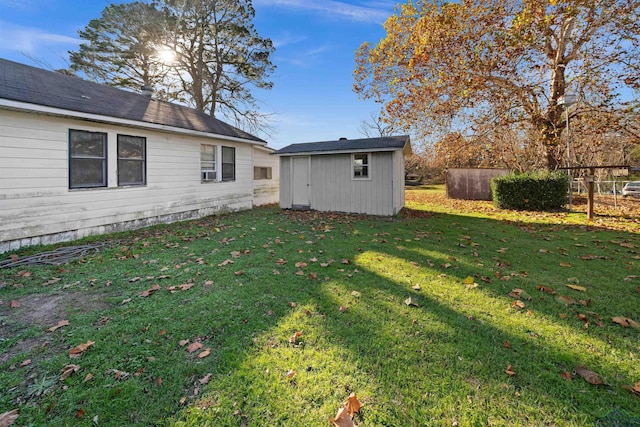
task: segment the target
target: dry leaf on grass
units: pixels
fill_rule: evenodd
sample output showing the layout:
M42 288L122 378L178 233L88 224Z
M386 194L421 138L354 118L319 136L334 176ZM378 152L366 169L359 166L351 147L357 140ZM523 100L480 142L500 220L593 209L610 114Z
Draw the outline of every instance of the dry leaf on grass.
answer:
M9 304L9 308L18 308L22 305L16 300L11 300Z
M562 378L568 381L571 381L572 379L572 374L570 372L566 371L565 371L560 374L560 375Z
M68 364L61 371L61 375L60 379L61 381L66 379L67 378L73 373L77 372L80 368L80 365Z
M512 365L509 364L507 367L507 370L506 368L505 373L512 377L516 375L516 374L513 370Z
M353 416L353 414L359 412L360 408L363 406L362 404L358 399L356 394L352 392L345 403L345 406L350 415Z
M338 411L335 419L329 417L329 420L334 427L354 427L353 421L351 416L348 411L345 407L341 407Z
M33 362L32 361L31 359L27 359L25 360L19 364L19 367L24 367L29 365Z
M200 384L204 385L208 383L210 380L212 376L212 373L209 373L202 378L198 380Z
M19 410L15 409L14 410L6 412L2 414L0 414L0 427L7 427L14 423L17 418L19 417L18 411Z
M207 348L198 355L198 358L204 358L210 355L211 351L211 349L209 348Z
M69 350L69 354L70 358L76 358L78 357L85 351L94 344L96 343L92 341L87 341L86 343L82 343L75 347Z
M583 366L579 366L576 368L576 372L586 381L591 384L595 385L599 385L604 384L602 380L597 373L594 372Z
M301 331L297 331L290 337L289 338L289 343L294 344L296 344L298 340L299 337L302 336L302 332Z
M565 286L574 290L584 292L587 290L586 288L581 286L570 284L566 284Z
M48 329L49 332L53 332L58 329L62 327L70 325L68 320L60 320L56 325L49 328Z
M188 353L192 353L198 350L204 346L199 342L193 342L187 347L187 351Z
M630 326L634 328L639 329L640 328L640 324L629 318L622 316L615 316L617 317L612 317L612 321L626 328Z

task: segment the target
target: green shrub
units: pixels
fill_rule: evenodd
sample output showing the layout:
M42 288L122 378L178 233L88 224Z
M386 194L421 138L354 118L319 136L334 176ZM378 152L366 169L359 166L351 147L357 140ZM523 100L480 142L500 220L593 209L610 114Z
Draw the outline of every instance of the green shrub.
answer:
M494 178L491 182L492 194L494 206L501 209L528 210L541 211L557 209L565 206L568 187L568 178L565 172L538 172L507 175Z

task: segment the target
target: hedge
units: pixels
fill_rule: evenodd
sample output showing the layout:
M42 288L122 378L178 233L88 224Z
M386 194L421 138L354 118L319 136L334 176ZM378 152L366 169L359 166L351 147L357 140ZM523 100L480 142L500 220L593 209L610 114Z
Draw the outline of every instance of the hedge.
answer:
M545 171L539 172L506 175L494 178L491 181L493 203L497 208L505 209L543 211L562 208L566 204L568 185L568 178L566 173Z

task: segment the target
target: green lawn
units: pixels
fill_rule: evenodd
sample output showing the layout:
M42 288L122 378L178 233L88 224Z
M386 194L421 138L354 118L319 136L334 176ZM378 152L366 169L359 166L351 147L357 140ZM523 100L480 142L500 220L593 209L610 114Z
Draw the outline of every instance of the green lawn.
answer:
M61 266L0 269L0 413L18 409L17 425L326 426L352 391L365 406L353 417L356 426L569 426L614 425L616 419L640 426L640 397L629 390L640 378L640 298L640 243L637 218L606 218L585 226L583 214L497 212L484 202L446 203L439 192L418 189L407 192L408 212L394 219L283 211L270 207L100 238L111 244L79 261ZM603 384L591 384L578 374L580 365L598 374ZM86 342L94 342L76 358L70 358L69 350ZM63 368L72 363L76 371L61 380ZM613 316L629 319L628 328L612 321ZM48 332L59 320L68 320L70 325Z

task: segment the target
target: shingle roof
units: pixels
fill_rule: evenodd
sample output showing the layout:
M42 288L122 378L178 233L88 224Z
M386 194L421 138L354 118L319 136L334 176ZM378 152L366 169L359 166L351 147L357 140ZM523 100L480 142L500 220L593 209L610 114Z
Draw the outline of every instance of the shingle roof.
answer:
M408 143L410 153L410 144L408 135L402 136L394 136L371 138L357 139L353 140L343 139L331 141L292 144L276 151L274 154L279 155L316 153L320 154L324 153L339 152L368 151L386 151L403 150Z
M152 124L162 125L265 143L265 141L206 114L188 107L153 99L143 95L84 80L79 78L45 70L10 61L0 58L0 98L70 111L135 121Z

